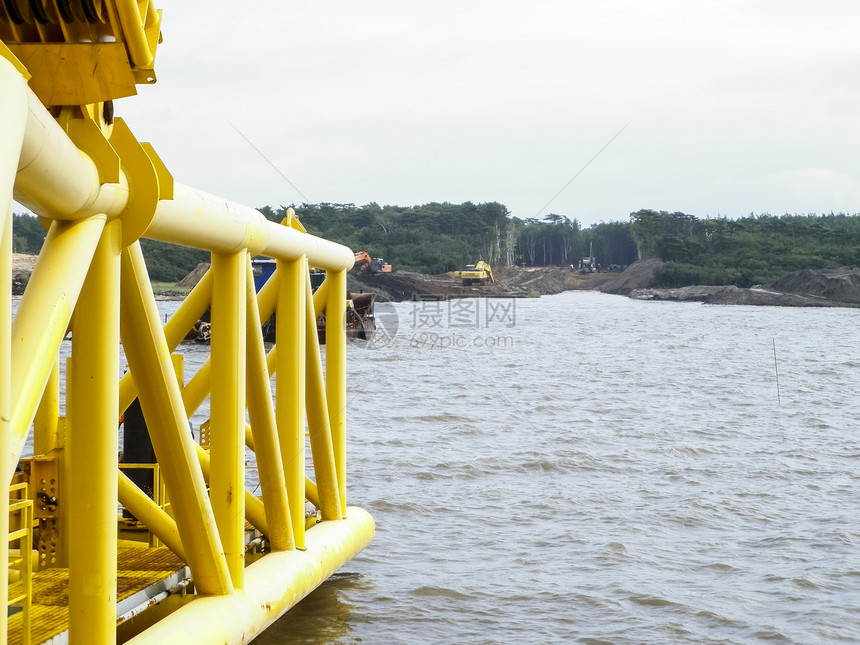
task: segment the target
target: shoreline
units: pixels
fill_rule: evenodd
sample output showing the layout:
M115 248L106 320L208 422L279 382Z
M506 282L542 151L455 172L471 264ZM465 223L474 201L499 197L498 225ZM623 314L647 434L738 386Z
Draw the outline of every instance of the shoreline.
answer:
M803 270L790 273L771 284L750 287L694 285L676 288L651 288L655 269L663 263L659 260L644 260L633 263L622 272L581 273L569 267L498 267L494 269L495 283L479 286L464 286L452 273L431 275L405 271L372 274L360 272L349 272L347 278L347 289L351 294L373 293L379 302L401 302L414 300L480 297L503 298L536 297L580 290L601 292L640 300L686 302L700 302L706 304L798 307L831 307L860 308L860 269L846 267L827 269ZM13 297L20 298L35 264L36 256L13 254ZM169 287L155 292L156 300L183 300L187 295L187 291Z

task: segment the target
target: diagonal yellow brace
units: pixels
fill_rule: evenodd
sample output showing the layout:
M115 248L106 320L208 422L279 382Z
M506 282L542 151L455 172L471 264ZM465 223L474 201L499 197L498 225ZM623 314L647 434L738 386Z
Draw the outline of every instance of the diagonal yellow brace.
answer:
M20 455L30 425L53 367L61 342L66 333L91 260L105 224L105 217L101 216L73 222L53 222L47 236L12 327L12 402L10 443L4 456L5 480L8 486Z
M261 488L269 531L268 536L273 549L279 551L295 548L293 525L290 520L290 509L280 449L271 389L265 358L265 349L252 271L249 263L246 281L246 311L247 315L246 334L247 381L246 394L252 431L251 442L255 448Z
M231 593L233 588L204 481L196 455L195 444L188 429L180 392L152 293L139 243L134 243L124 251L122 261L121 334L126 355L138 389L142 409L147 420L153 445L175 513L178 527L196 586L201 593L213 595Z
M118 474L118 498L121 504L126 508L183 561L188 562L179 534L176 522L145 493L132 482L130 478L121 471Z
M183 301L179 308L164 326L164 333L168 347L171 352L177 347L194 324L198 321L209 306L211 298L212 274L208 271ZM137 393L131 372L124 375L120 383L120 392L119 413L122 414L132 402Z
M305 311L307 328L314 331L306 334L306 405L309 435L317 486L319 491L320 510L323 520L341 519L342 515L329 419L318 335L315 333L316 323L310 275L306 273L306 298Z

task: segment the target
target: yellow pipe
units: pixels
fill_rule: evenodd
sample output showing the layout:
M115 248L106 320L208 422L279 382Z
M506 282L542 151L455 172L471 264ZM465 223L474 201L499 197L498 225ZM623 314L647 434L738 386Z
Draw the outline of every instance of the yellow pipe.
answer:
M303 549L305 529L304 519L305 443L305 378L306 336L312 335L316 336L315 325L308 330L305 312L308 306L305 287L307 272L307 261L303 258L291 261L277 261L280 278L276 324L276 338L278 347L276 367L277 379L277 423L280 444L279 448L284 467L286 485L290 502L290 516L292 520L292 530L298 547Z
M145 16L141 16L138 8L139 3L134 0L114 0L130 60L135 67L146 68L151 68L154 60L154 52L150 51L146 38L144 27ZM147 6L150 2L146 2L143 6Z
M371 541L374 531L374 523L369 514L360 508L349 507L346 519L318 524L307 532L306 551L295 550L270 553L246 568L246 588L226 597L200 598L192 601L129 641L127 645L161 645L168 642L176 642L185 645L209 645L213 643L248 643L348 561Z
M312 290L309 273L305 277L306 287L306 325L310 332L306 334L306 406L309 435L317 486L319 491L320 510L323 520L333 520L342 517L342 510L340 500L329 421L318 337L316 331L315 313L312 306Z
M183 397L186 413L189 417L198 409L210 392L211 368L210 358L207 358L183 390ZM268 320L274 310L278 284L277 273L274 273L260 291L257 297L259 309L259 316L261 320Z
M279 448L279 440L269 376L265 360L265 350L252 271L249 263L247 268L245 296L247 317L246 330L247 383L246 388L246 397L251 425L251 436L246 432L245 444L250 443L254 446L269 532L268 536L273 550L288 550L295 547L293 526L290 520L291 509L289 505L284 469Z
M315 483L310 480L306 478L305 483L305 493L307 500L313 504L316 508L320 507L318 490Z
M0 455L9 452L9 424L11 404L11 389L10 385L11 375L10 347L11 327L11 289L12 221L11 194L2 204L0 214L4 223L0 226L0 300L0 307L3 311L0 315L0 451ZM8 606L8 567L9 541L3 538L0 542L0 561L5 565L0 567L0 608ZM9 532L9 495L4 492L0 497L0 535L7 536ZM7 632L5 621L0 623L0 643L5 645ZM0 65L0 74L4 68Z
M117 435L116 402L118 397L119 325L120 221L114 220L106 225L81 292L73 323L71 372L69 376L71 383L70 431L66 443L71 458L70 489L65 497L71 521L69 525L69 630L71 643L106 644L114 642L116 624L117 526L116 517L118 440Z
M11 227L11 215L7 217L7 210L11 213L15 175L19 162L26 130L28 107L28 101L26 81L10 61L0 55L0 141L4 142L0 150L0 214L0 238L7 227Z
M130 480L121 470L118 474L118 498L121 504L126 508L183 561L187 562L176 522L147 495Z
M182 404L180 392L155 304L140 247L137 242L126 248L122 259L121 335L126 356L137 387L142 408L147 421L153 445L177 520L177 525L197 588L202 594L213 595L232 593L233 588L199 463Z
M280 287L280 275L276 269L259 291L256 296L260 320L265 321L269 319L275 310Z
M95 163L71 141L61 127L33 93L27 90L28 110L26 130L15 182L15 199L35 213L55 219L69 220L86 218L98 214L106 214L109 218L122 212L128 201L128 183L124 173L120 170L118 183L102 183Z
M211 370L218 377L211 380L210 469L210 495L223 550L235 588L241 588L244 569L244 497L234 493L244 489L245 372L246 368L245 345L245 296L247 257L243 251L231 254L212 253L212 268L214 275L212 302Z
M89 265L105 224L104 216L76 222L54 222L49 230L12 327L12 402L10 442L5 455L5 480L7 486L17 464L29 427L58 353L61 341L65 335Z
M164 326L164 333L168 347L171 352L179 345L193 325L198 321L210 305L212 280L212 273L208 270L203 277L187 296L174 314ZM120 394L119 413L124 412L136 396L136 390L132 376L130 372L125 374L120 382ZM192 416L193 411L187 414Z
M244 493L245 518L256 528L265 535L269 535L268 524L266 518L265 506L262 500L254 496L252 492L245 488ZM210 454L198 444L195 443L196 453L204 479L208 483L211 481L210 476Z
M211 304L212 292L213 274L210 269L203 276L199 282L185 298L180 306L164 326L165 339L172 352L182 341L190 330L200 319Z
M246 248L252 256L262 254L279 259L297 259L305 254L313 265L330 270L350 269L354 264L354 254L349 248L269 221L258 211L179 184L174 184L174 199L159 201L154 219L145 233L147 237L228 254Z
M326 278L314 293L313 296L313 301L315 316L319 316L325 309L328 301L328 296L330 284Z
M58 427L59 407L59 360L55 358L53 366L34 418L34 455L43 455L51 452L59 447Z
M346 405L347 399L346 372L346 271L328 272L326 283L330 282L326 308L326 391L328 411L341 508L344 515L346 511Z

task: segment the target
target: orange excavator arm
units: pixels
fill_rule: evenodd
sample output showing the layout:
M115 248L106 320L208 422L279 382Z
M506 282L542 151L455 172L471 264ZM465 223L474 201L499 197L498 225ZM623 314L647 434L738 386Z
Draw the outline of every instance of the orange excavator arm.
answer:
M371 266L372 262L372 257L365 251L355 252L355 262L359 270L365 270Z

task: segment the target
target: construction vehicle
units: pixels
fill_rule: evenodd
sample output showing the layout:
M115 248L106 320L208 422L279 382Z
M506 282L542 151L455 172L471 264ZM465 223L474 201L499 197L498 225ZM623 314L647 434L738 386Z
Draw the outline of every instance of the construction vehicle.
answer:
M359 271L371 273L391 273L392 269L391 265L381 258L373 258L365 251L355 252L355 259L356 265Z
M467 265L465 269L454 272L454 277L462 280L463 286L469 286L476 283L482 285L495 282L491 267L485 261L480 261L473 265Z
M593 254L593 246L590 242L589 249L589 256L583 257L579 260L578 269L580 274L583 274L599 272L600 268L596 258Z

